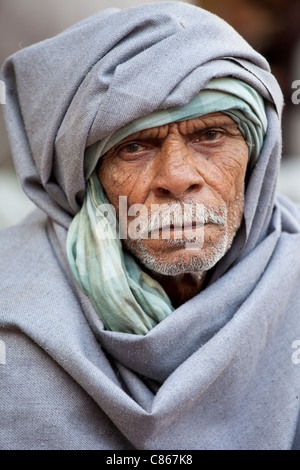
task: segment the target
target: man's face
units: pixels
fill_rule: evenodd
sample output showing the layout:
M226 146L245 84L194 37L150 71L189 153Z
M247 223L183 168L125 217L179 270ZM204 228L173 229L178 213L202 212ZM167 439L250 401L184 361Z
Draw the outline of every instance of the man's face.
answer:
M110 202L115 208L120 219L127 217L128 228L136 215L119 214L119 196L127 196L127 209L136 204L142 204L146 214L158 214L159 208L164 208L163 215L152 218L159 221L147 237L136 239L129 234L123 243L149 270L166 275L176 275L189 272L203 273L215 265L224 255L229 248L242 219L244 199L244 181L248 158L248 148L235 122L228 116L220 112L216 112L197 118L147 129L128 136L116 145L103 156L98 167L98 175ZM166 208L171 208L172 217L168 219ZM186 215L184 220L176 216L176 212ZM200 208L200 218L197 218L195 207ZM205 217L199 222L204 213Z

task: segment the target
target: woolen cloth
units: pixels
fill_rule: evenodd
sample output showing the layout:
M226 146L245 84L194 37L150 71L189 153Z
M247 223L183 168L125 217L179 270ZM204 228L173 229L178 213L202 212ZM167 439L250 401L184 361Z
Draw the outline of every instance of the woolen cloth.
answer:
M2 231L0 238L1 261L0 336L6 347L6 362L0 365L1 383L1 408L0 448L5 449L169 449L300 449L299 410L300 366L292 362L293 342L300 339L300 211L297 205L275 194L281 150L281 121L282 95L265 59L257 53L223 20L195 6L178 2L148 4L124 10L111 9L100 12L55 37L19 51L5 62L3 73L7 94L4 110L16 168L25 192L39 208L19 225ZM251 84L266 101L268 128L263 147L246 189L244 219L229 251L210 274L210 282L198 295L178 308L144 336L106 331L90 301L81 291L68 267L65 245L68 226L82 204L85 193L83 157L87 147L128 123L153 111L187 103L213 77L232 76Z

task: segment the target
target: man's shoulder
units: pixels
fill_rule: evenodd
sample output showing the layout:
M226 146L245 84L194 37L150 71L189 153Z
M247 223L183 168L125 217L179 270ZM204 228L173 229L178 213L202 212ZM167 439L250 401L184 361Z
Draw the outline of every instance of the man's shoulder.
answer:
M39 211L34 211L23 221L17 225L3 229L0 233L0 257L1 261L0 274L0 288L3 293L13 290L16 294L23 290L29 290L33 284L38 285L43 278L49 276L49 270L56 261L52 246L50 242L47 227L47 217Z
M23 221L16 225L5 228L0 231L0 244L1 270L2 271L5 264L12 265L21 253L23 257L29 257L31 249L35 248L34 252L38 249L41 239L45 237L46 229L46 217L38 211L34 211L26 217Z
M65 273L57 256L53 241L54 233L47 217L38 213L33 213L20 224L6 229L0 232L0 257L1 261L0 274L0 324L11 321L16 322L30 323L31 319L38 318L42 312L55 308L61 303L71 301L72 294Z

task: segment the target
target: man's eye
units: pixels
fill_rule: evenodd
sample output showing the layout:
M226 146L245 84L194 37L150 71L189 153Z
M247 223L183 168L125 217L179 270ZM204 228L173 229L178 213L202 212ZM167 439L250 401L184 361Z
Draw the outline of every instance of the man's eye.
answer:
M205 139L208 140L213 140L217 139L220 135L220 131L213 130L206 132L204 135Z
M125 145L119 149L121 150L119 151L123 151L127 153L132 154L136 153L144 149L145 147L142 145L138 143L131 143L126 145Z
M222 135L221 131L217 130L209 130L202 133L200 134L202 135L197 136L196 141L213 141L217 139Z

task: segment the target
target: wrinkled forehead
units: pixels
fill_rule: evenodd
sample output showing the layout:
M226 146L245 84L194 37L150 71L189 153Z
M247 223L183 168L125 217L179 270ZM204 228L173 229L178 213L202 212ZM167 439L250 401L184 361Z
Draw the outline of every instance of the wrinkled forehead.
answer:
M204 129L218 126L222 126L222 129L230 131L236 130L236 135L241 134L238 128L238 124L228 115L222 112L215 112L213 113L209 113L198 117L180 121L174 121L169 123L140 130L125 137L115 144L111 149L128 141L146 139L164 140L171 134L177 134L183 136L190 136Z
M239 129L244 138L249 145L249 162L251 166L255 164L260 152L267 127L267 120L265 109L264 101L260 94L248 84L240 80L229 77L224 77L210 80L201 91L186 104L181 106L176 106L161 110L155 111L141 118L138 118L110 134L105 138L100 140L86 149L84 162L85 168L85 175L86 181L90 177L97 164L98 160L113 147L128 136L144 130L158 127L175 122L182 122L206 116L212 113L222 113L230 117L233 121L237 123Z

